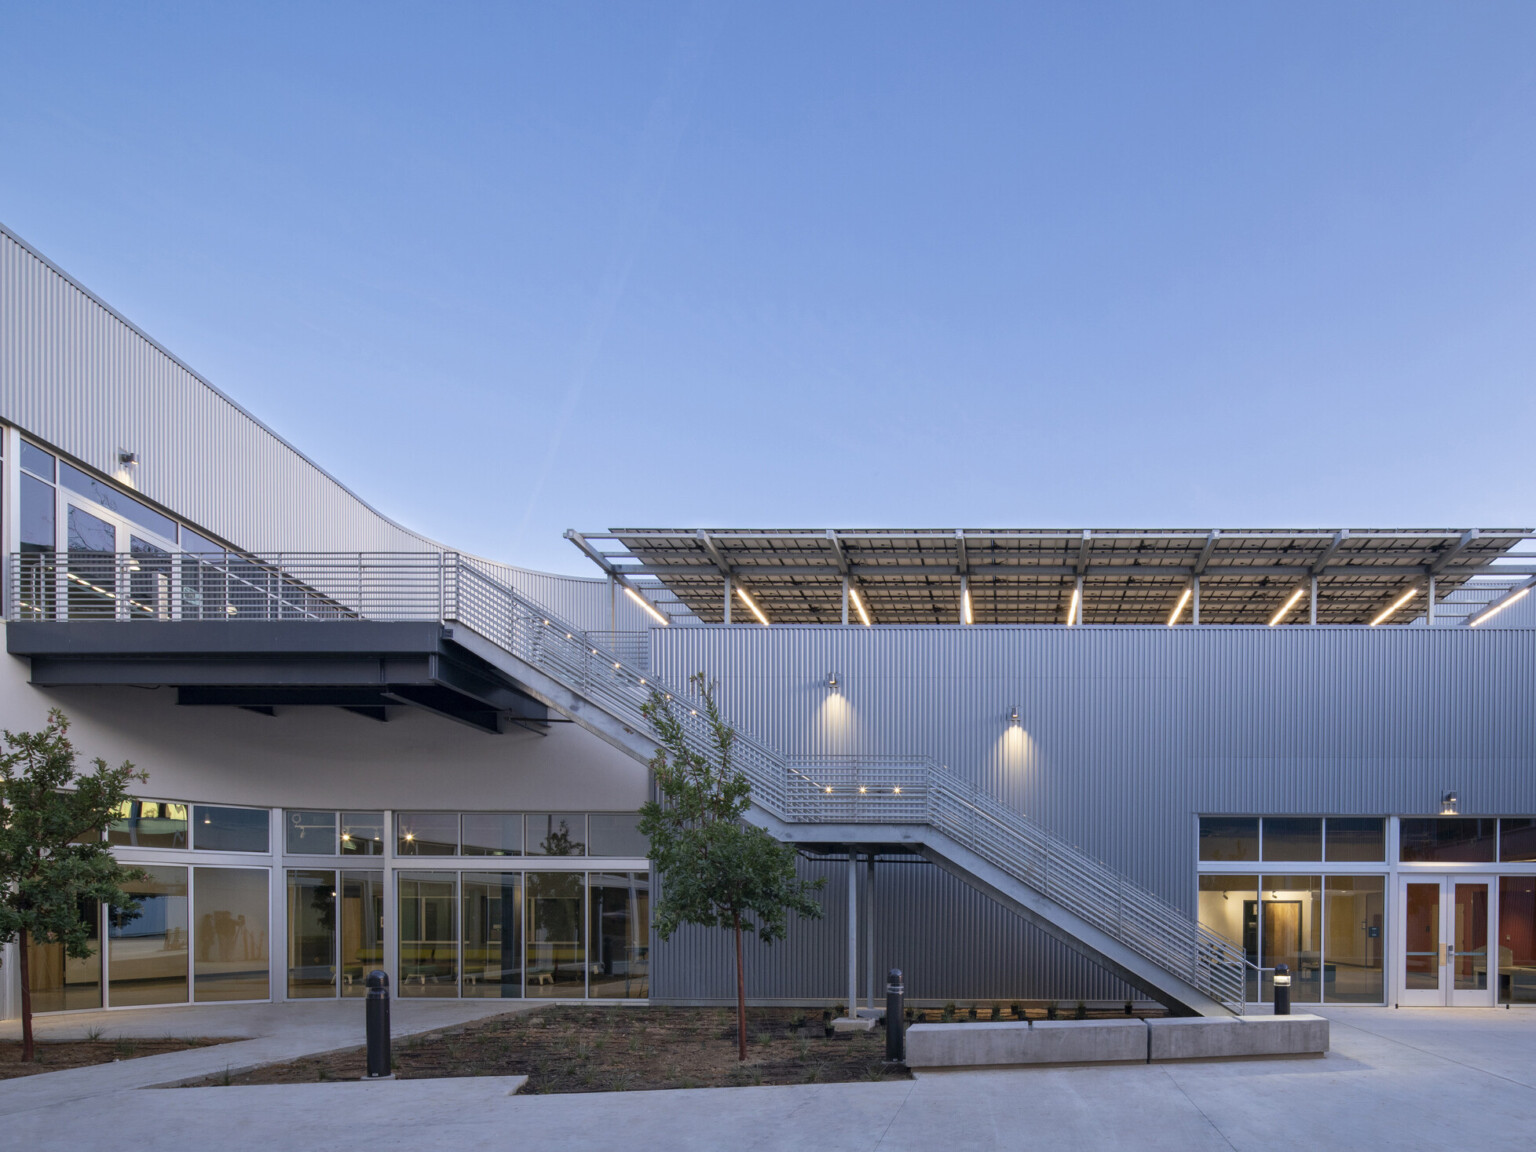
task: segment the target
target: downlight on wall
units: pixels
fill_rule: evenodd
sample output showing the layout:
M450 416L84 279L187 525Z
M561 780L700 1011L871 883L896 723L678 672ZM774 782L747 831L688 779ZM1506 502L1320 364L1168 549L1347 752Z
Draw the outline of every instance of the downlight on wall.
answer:
M1440 816L1453 816L1459 814L1459 797L1457 791L1445 791L1441 799Z

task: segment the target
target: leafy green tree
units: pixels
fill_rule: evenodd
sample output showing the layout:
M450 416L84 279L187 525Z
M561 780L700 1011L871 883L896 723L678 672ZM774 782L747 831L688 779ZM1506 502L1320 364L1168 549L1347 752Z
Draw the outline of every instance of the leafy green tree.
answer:
M34 1060L29 944L63 944L66 956L83 959L91 954L89 925L80 916L81 905L90 899L132 913L139 906L122 888L145 874L119 864L103 841L102 832L129 796L130 783L148 778L127 762L114 769L96 757L93 774L77 774L75 749L67 738L69 723L62 710L50 710L46 729L35 733L3 732L0 760L0 944L19 941L24 1061Z
M731 760L736 733L721 717L711 683L699 672L689 679L700 700L709 734L708 754L696 752L689 746L683 719L668 697L653 691L642 710L656 731L660 747L650 764L660 798L642 805L639 828L649 839L649 855L659 876L660 895L654 906L655 929L664 941L684 924L731 929L735 942L739 1060L748 1058L742 935L754 931L766 945L785 937L789 914L819 920L823 909L810 893L820 889L825 881L809 882L796 877L794 847L776 842L763 830L742 820L750 804L750 782Z

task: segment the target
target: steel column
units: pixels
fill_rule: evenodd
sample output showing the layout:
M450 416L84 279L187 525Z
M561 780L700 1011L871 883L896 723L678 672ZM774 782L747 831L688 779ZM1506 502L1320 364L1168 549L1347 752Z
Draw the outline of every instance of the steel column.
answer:
M875 932L874 901L876 857L872 850L867 857L866 880L864 897L865 905L865 942L866 964L866 984L868 1007L872 1012L876 1010L877 991L875 973Z
M842 578L841 587L841 623L846 626L849 622L849 579L846 575Z
M732 623L732 595L733 591L731 578L727 575L724 579L724 594L723 607L724 617L723 622L728 625Z
M857 853L851 845L849 849L847 883L848 915L848 988L847 1013L850 1018L857 1016L858 996L858 929L857 906L858 871Z
M1317 625L1317 577L1315 574L1310 577L1309 600L1309 624L1313 625Z
M1436 622L1435 612L1436 604L1436 577L1432 575L1428 579L1427 594L1426 625L1434 626Z
M1192 624L1196 625L1200 625L1200 607L1201 605L1200 578L1198 575L1193 578L1192 585L1193 590L1192 597Z

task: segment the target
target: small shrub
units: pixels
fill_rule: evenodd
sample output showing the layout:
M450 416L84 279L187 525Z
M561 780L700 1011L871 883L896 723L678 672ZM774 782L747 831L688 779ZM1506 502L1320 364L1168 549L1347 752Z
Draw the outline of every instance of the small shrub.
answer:
M954 1022L957 1012L956 1006L953 1001L949 1001L942 1006L940 1014L940 1022Z
M977 1005L973 1003L968 1008L967 1013L969 1021L974 1021L978 1020L979 1014Z
M993 1022L1001 1021L1002 1016L1001 1007L995 1003L991 1006L989 1019Z
M85 1035L87 1042L96 1043L102 1040L104 1033L104 1028L97 1026L93 1026L85 1029Z
M1010 1009L1016 1019L1021 1020L1026 1019L1026 1012L1020 1003L1015 1002L1010 1005Z
M1078 1000L1074 1014L1074 1018L1078 1020L1083 1020L1087 1019L1087 1007L1085 1001Z
M1058 1013L1058 1009L1056 1003L1052 1002L1046 1006L1046 1018L1053 1021L1057 1019Z

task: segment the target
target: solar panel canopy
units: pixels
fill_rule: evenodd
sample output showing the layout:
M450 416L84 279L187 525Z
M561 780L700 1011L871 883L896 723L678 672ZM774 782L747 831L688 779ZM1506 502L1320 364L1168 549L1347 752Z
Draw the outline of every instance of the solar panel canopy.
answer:
M846 586L849 622L879 624L1102 624L1138 625L1194 622L1197 606L1201 624L1255 625L1311 623L1326 624L1408 623L1425 615L1432 580L1437 603L1475 578L1536 575L1536 554L1516 551L1532 529L1119 530L1115 529L953 530L854 529L613 529L597 533L567 532L569 538L606 571L628 582L658 581L702 621L724 622L729 597L733 622L752 620L751 604L774 624L842 624Z

